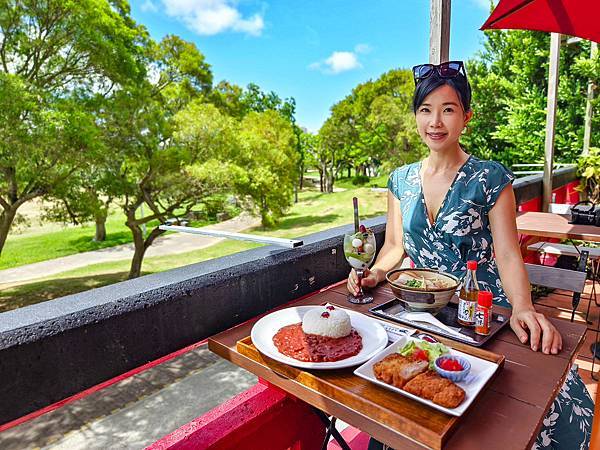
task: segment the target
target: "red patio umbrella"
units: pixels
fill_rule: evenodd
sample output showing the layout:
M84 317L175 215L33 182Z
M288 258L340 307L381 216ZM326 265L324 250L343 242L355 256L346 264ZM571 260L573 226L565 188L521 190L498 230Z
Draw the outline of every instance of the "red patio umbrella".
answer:
M501 0L493 12L481 28L481 30L490 29L521 29L552 32L580 37L589 40L600 42L600 0Z

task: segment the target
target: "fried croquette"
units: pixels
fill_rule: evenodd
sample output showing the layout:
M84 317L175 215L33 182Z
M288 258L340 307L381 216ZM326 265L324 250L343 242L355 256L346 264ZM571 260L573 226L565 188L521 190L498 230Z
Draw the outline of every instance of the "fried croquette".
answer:
M405 384L403 389L417 396L428 399L441 406L449 408L454 408L461 404L465 396L465 391L456 384L432 371L428 371L415 377Z
M419 360L415 361L396 353L387 356L382 360L373 365L373 371L377 379L401 388L410 380L416 376L426 371L428 367L428 362Z

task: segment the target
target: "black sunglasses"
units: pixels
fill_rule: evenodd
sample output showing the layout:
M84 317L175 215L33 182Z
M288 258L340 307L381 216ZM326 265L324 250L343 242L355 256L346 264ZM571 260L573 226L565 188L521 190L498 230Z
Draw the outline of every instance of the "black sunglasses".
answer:
M462 61L448 61L438 65L430 64L423 64L412 67L415 84L417 84L421 81L431 76L436 71L441 78L454 78L460 73L466 77L466 73L464 65Z

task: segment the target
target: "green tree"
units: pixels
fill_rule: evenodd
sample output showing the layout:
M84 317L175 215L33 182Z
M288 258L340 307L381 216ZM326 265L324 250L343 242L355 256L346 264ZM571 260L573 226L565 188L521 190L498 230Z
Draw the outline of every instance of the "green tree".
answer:
M175 36L167 36L158 44L151 43L148 47L149 79L134 86L130 85L112 95L99 113L98 121L101 125L106 146L114 151L111 157L98 167L112 178L110 185L98 186L104 196L115 198L127 217L126 224L132 232L134 251L129 278L139 277L145 252L158 236L164 232L156 226L144 236L143 227L153 221L163 223L174 215L187 213L202 198L215 189L209 172L199 170L196 166L209 159L212 152L219 152L212 144L226 140L227 133L221 127L221 113L212 105L197 106L210 94L212 74L203 56L195 46ZM179 129L192 120L204 133L206 141L202 144L192 145L179 134ZM150 213L140 218L138 210L144 204L148 206Z
M291 204L293 189L296 179L296 166L297 162L296 139L293 128L289 121L280 114L271 109L261 113L251 112L240 123L239 137L241 150L236 161L239 168L236 179L236 188L240 194L249 196L261 217L262 225L266 227L273 226Z
M356 172L366 174L369 168L371 173L381 165L389 168L419 159L423 154L425 149L416 131L416 126L411 108L414 85L410 70L396 69L385 73L376 80L363 83L355 87L350 94L331 108L331 115L324 124L319 132L320 144L319 156L312 161L318 161L325 185L324 191L332 192L334 179L344 167L353 167Z
M473 91L473 105L474 115L463 141L470 152L487 159L494 159L502 162L509 167L516 163L543 162L545 131L546 103L548 84L549 44L550 39L548 33L523 31L494 31L485 32L484 50L468 64L468 72ZM555 157L558 162L572 162L577 160L582 148L584 109L588 77L599 77L598 61L590 61L589 41L572 45L563 45L561 49L555 145ZM592 145L599 144L597 132L593 137ZM600 125L600 119L596 116L594 126Z
M24 0L18 1L0 0L0 93L2 138L0 145L0 255L18 209L26 202L47 194L69 180L94 149L93 119L80 107L79 98L93 91L109 92L115 85L142 76L145 69L138 62L139 45L146 37L145 31L137 26L130 17L128 3L118 0L82 0L77 2Z

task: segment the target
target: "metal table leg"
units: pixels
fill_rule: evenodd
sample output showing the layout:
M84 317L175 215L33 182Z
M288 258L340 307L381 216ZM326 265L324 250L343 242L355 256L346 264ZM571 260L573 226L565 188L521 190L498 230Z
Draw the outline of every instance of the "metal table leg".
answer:
M587 250L581 250L577 268L578 271L587 271L587 264L589 253ZM573 310L572 308L571 322L573 322L575 313L577 308L580 301L581 293L577 292L573 292L572 304Z
M327 448L330 437L334 436L333 437L338 443L343 450L351 450L351 449L339 432L335 427L336 417L331 416L331 420L327 414L317 408L313 407L313 410L323 423L326 427L326 435L322 446L322 450L326 450Z
M598 325L595 331L596 333L596 337L595 342L591 345L590 349L592 354L592 359L591 376L594 381L599 381L600 379L594 375L594 371L595 363L596 358L600 359L600 344L599 340L600 328L600 316L599 318Z
M590 349L592 354L592 359L591 376L594 381L599 381L600 378L595 376L594 373L595 362L596 358L600 359L600 344L599 340L600 328L600 316L599 316L597 325L595 329L595 342L591 345ZM598 306L595 284L598 279L599 272L600 268L600 261L596 260L592 260L592 278L593 284L592 289L592 293L590 297L590 304L592 296L597 307Z

